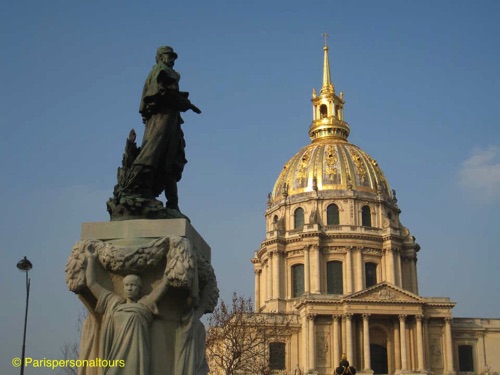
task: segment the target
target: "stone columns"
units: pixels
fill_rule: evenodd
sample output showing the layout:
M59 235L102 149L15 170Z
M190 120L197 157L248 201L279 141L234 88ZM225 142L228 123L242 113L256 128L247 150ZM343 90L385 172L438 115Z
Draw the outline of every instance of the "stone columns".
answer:
M361 248L357 248L355 254L355 291L359 291L363 289L363 268L362 257Z
M333 362L334 366L338 366L338 364L340 360L340 350L341 344L339 338L340 338L339 315L333 315L333 343L332 347L333 353Z
M415 253L413 257L411 260L411 273L412 281L413 293L418 294L418 288L417 269L417 257Z
M401 368L401 355L400 334L400 328L399 323L398 321L394 321L394 350L395 366L395 370L400 372Z
M346 327L346 353L348 360L350 360L352 366L353 360L353 343L352 338L353 340L352 329L352 318L353 314L351 313L345 313L343 317L345 321Z
M417 315L415 316L416 322L417 356L418 369L416 369L420 372L425 372L424 355L423 337L422 322L423 316L421 315Z
M371 366L370 359L371 361L370 352L370 347L369 326L369 318L370 314L362 314L363 324L363 340L364 362L364 371L367 372L371 371Z
M381 280L383 281L387 281L387 261L385 249L383 249L382 252L383 256L381 260L381 273L382 277Z
M281 253L278 251L274 251L276 252L273 252L272 271L273 275L272 279L273 283L273 290L272 294L274 299L280 298L280 282L281 278L280 271L280 263Z
M398 287L403 287L402 282L401 262L400 250L398 248L395 253L395 285L400 286Z
M401 358L401 372L403 372L407 371L407 356L406 335L406 326L405 322L406 318L406 315L402 314L400 316L399 314L400 332L400 336Z
M453 366L453 356L452 343L451 324L452 318L446 318L444 319L445 323L445 333L446 351L445 368L445 372L448 374L455 374L455 372Z
M312 293L319 294L321 293L321 284L320 280L321 268L321 256L320 249L318 245L314 245L316 246L313 246L313 250L314 268L316 272L314 274L314 281L312 291Z
M346 294L349 294L353 292L353 287L352 283L353 277L352 257L351 248L348 247L346 250L346 269L344 275L344 276L346 280Z
M267 296L266 300L270 300L273 298L272 291L272 280L273 282L272 273L272 253L268 253L268 260L266 270L267 285L266 286Z
M424 316L423 321L423 333L424 347L425 353L424 351L425 366L424 366L426 371L428 370L430 371L430 363L429 342L429 328L428 326L429 320L428 318Z
M304 368L305 370L309 367L308 354L309 349L308 344L308 322L309 324L308 318L305 314L301 319L302 321L302 331L301 329L302 337L302 352L301 354L304 361Z
M387 282L394 284L395 284L395 277L394 258L394 254L392 250L393 249L388 248L386 250L385 248L386 262L386 278Z
M256 312L260 312L260 308L261 304L260 299L260 280L261 270L259 269L255 270L254 269L255 277L255 310Z
M315 343L314 324L315 314L308 314L307 316L309 328L308 326L309 335L308 333L309 339L309 350L308 354L309 360L308 359L309 369L310 371L314 371L316 366L315 360L315 356L316 352Z
M309 247L307 244L304 248L304 294L309 294L310 292L310 254Z

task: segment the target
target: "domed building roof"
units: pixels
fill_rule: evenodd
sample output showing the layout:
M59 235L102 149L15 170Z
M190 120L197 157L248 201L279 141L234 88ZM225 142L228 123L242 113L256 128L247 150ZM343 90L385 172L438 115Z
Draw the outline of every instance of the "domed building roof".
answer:
M359 147L348 142L343 142L336 139L324 139L304 147L286 163L275 184L272 194L273 200L280 200L285 191L287 195L291 195L318 190L355 190L390 196L389 185L377 162Z
M268 203L270 207L279 202L283 197L315 191L341 191L352 190L380 196L384 199L391 199L392 195L388 182L378 164L373 158L357 146L348 142L350 127L344 120L344 101L342 91L338 97L331 81L328 54L328 46L324 45L323 84L319 95L313 90L312 100L313 106L313 120L309 129L309 135L312 142L303 148L285 164L275 184Z

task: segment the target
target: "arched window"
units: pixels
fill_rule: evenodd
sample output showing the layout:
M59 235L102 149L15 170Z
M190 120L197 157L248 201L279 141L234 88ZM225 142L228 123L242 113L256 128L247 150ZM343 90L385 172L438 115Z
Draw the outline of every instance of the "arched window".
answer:
M302 229L304 225L304 210L300 207L296 209L294 213L294 229Z
M336 225L340 224L339 217L339 209L337 205L335 204L330 204L327 208L327 225Z
M368 262L366 263L365 264L365 280L366 288L368 288L372 286L377 284L377 264L372 262Z
M302 264L295 264L297 265L293 265L291 269L292 273L292 297L299 297L303 295L304 293L304 265Z
M459 345L458 347L459 367L459 371L462 372L474 372L473 353L473 349L471 345Z
M326 118L328 114L327 113L327 106L324 104L323 103L320 107L320 118Z
M362 226L371 227L371 214L370 207L368 206L363 206L362 209Z
M342 266L342 262L338 261L332 261L327 263L327 294L343 294L343 279Z

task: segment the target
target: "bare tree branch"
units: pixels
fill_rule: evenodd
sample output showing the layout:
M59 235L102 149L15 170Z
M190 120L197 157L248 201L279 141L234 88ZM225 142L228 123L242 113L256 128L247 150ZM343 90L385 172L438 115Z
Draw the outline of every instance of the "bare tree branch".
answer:
M246 373L254 375L267 375L272 373L269 355L269 344L273 342L287 342L290 338L293 329L298 328L297 316L271 313L254 313L252 300L233 293L230 307L222 300L208 320L209 328L207 334L207 358L210 368L210 375L229 375Z

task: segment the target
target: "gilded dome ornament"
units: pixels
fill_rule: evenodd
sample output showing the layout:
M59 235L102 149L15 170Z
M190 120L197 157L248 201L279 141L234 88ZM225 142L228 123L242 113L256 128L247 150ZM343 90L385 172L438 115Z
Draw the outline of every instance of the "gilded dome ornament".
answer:
M393 201L391 190L384 175L377 162L369 155L360 148L348 141L350 127L344 120L344 94L337 95L331 79L328 49L325 36L322 89L318 91L314 88L312 93L313 118L309 128L310 144L304 147L285 164L275 184L267 203L269 209L281 204L283 199L299 194L314 192L319 193L327 191L331 194L337 194L341 195L348 191L357 191Z

